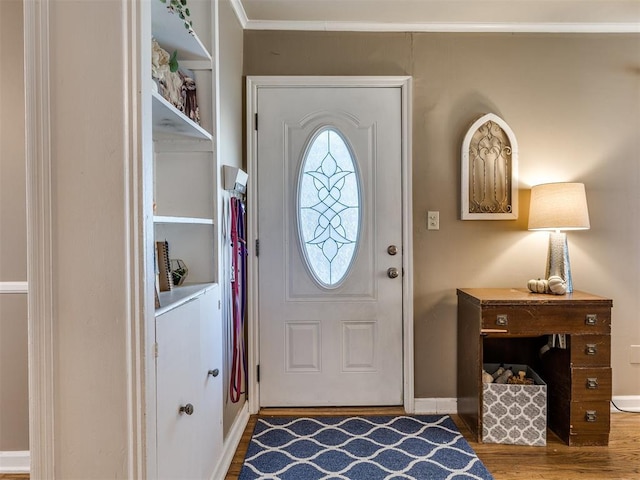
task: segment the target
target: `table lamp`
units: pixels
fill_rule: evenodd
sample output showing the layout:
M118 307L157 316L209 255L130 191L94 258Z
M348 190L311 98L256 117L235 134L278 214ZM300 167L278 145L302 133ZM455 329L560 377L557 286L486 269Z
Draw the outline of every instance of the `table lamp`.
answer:
M568 249L566 230L585 230L590 228L589 218L584 183L549 183L533 186L531 190L531 195L528 230L550 230L548 256L547 260L546 279L555 274L559 276L566 282L567 294L573 291Z

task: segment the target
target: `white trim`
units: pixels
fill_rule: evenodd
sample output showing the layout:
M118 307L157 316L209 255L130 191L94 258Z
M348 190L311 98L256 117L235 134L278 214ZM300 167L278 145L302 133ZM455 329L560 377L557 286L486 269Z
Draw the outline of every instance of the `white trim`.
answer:
M415 406L414 414L457 414L457 398L414 398Z
M31 478L55 478L54 454L56 446L54 432L54 381L55 361L54 348L53 263L52 252L53 240L52 231L50 111L49 18L49 3L45 0L24 2L25 102L26 119L25 124L27 179L27 247L29 290L28 300L29 407L29 423Z
M258 297L258 268L256 256L251 254L247 263L248 285L247 298L248 366L249 372L247 385L249 409L250 414L258 414L260 406L260 388L255 374L259 360ZM248 76L246 80L246 106L247 110L246 131L247 153L247 173L252 180L257 173L257 132L254 125L255 112L257 112L257 86L261 79ZM247 231L250 251L256 242L258 229L258 217L252 212L257 212L257 187L254 181L250 181L247 198Z
M626 396L614 396L611 401L619 408L623 410L640 413L640 395L630 395ZM612 403L611 406L611 413L621 413Z
M248 30L284 30L307 31L343 31L366 32L420 32L443 33L640 33L640 23L635 22L621 23L563 23L559 22L537 23L459 23L455 22L447 23L395 23L344 21L291 21L269 20L248 20L242 23L243 27ZM233 0L234 4L239 0Z
M25 281L21 281L19 282L0 282L0 294L26 293L28 293L28 283Z
M247 15L241 0L229 0L235 14L243 29L246 29L249 22Z
M151 126L147 120L151 111L151 97L142 93L150 91L150 75L151 53L147 46L151 36L151 5L147 2L134 2L122 1L122 21L126 34L123 52L123 109L125 123L122 130L123 144L122 159L125 176L124 190L126 198L125 222L127 226L125 259L128 313L125 322L126 329L127 421L126 469L129 478L146 478L155 474L155 395L155 378L149 378L155 371L155 361L152 357L150 345L156 339L149 327L155 322L155 305L153 299L153 283L154 261L148 247L151 243L152 222L146 214L151 209L152 195L146 186L151 184L152 179L146 159L151 158Z
M416 398L414 414L457 414L457 398ZM630 395L626 396L613 396L612 401L619 409L640 413L640 395ZM611 404L610 413L622 413L612 404Z
M404 408L407 413L413 413L415 408L414 389L414 316L413 281L414 262L413 253L413 224L412 167L413 163L412 148L413 103L412 90L412 77L399 77L397 81L402 90L401 98L402 108L402 151L401 155L402 181L402 217L403 288L403 390Z
M11 473L13 474L18 473L30 473L30 451L0 451L0 474Z
M408 76L386 77L374 77L356 76L352 77L276 76L248 76L246 82L247 108L247 122L246 126L248 165L248 178L257 178L257 133L254 128L254 120L257 109L257 99L258 87L302 86L307 87L321 86L350 87L400 87L402 92L402 152L401 165L403 176L402 180L403 236L402 245L404 274L403 279L403 394L405 411L412 413L414 409L414 364L413 295L412 190L412 141L411 137L412 115L411 107L412 79ZM248 291L248 367L250 372L255 372L259 361L258 297L258 265L256 256L252 254L248 263L249 286ZM249 183L248 200L248 238L251 246L258 237L257 200L257 182L253 181ZM249 412L253 414L258 413L260 406L259 384L256 380L256 375L249 374Z
M248 401L243 406L239 411L232 426L225 439L223 449L220 460L213 474L210 478L212 480L220 479L224 478L233 460L236 451L244 432L250 418Z

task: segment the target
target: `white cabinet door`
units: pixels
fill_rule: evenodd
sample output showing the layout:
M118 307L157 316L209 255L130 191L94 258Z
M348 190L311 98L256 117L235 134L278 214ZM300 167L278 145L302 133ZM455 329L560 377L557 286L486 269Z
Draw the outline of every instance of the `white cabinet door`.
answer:
M201 479L201 470L199 466L202 461L198 436L202 414L204 410L194 377L200 369L200 299L197 298L189 302L165 313L156 318L156 339L158 346L158 354L156 363L157 387L157 451L158 477L162 479ZM192 405L193 413L180 412L180 408Z
M202 478L210 478L221 457L223 444L223 407L222 334L221 314L219 307L219 290L217 286L207 291L201 298L200 305L200 343L201 369L198 379L202 395L202 415L198 420L201 431L201 444L203 448L201 463L204 469Z
M223 415L222 330L219 302L219 286L214 286L192 300L156 318L156 337L158 352L156 364L157 388L157 450L158 478L163 479L177 479L186 480L211 478L221 458L223 441L222 420Z

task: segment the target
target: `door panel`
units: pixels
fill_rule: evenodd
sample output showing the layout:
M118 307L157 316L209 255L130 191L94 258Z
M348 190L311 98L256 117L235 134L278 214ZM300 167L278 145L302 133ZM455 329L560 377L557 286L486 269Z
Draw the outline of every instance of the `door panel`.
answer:
M402 272L402 252L391 256L386 250L391 245L402 246L401 159L401 89L396 87L304 87L269 87L258 89L258 232L260 243L258 266L260 353L260 402L261 406L390 405L402 404L402 275L391 279L387 271L392 267ZM298 219L298 184L306 154L315 137L326 128L335 129L344 140L356 165L353 172L337 171L331 157L314 172L319 206L322 210L316 227L318 245L327 259L334 258L333 238L344 241L340 224L349 220L340 214L349 204L341 176L355 175L360 186L359 234L353 262L345 278L334 287L321 284L307 266ZM326 157L337 155L334 142Z
M156 318L156 339L159 351L156 363L157 374L157 428L158 436L157 455L158 471L164 479L197 479L203 474L199 468L200 454L198 447L198 430L204 409L200 401L200 393L193 379L193 374L200 366L200 349L192 347L200 343L200 299L197 298ZM193 405L193 414L180 413L180 406Z

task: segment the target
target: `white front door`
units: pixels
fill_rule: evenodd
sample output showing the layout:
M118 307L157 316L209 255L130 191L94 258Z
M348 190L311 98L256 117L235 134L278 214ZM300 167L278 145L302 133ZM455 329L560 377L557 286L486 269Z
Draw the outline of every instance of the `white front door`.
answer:
M300 406L403 405L402 161L402 92L400 87L286 87L268 86L257 90L257 187L259 255L258 264L259 389L261 406Z

